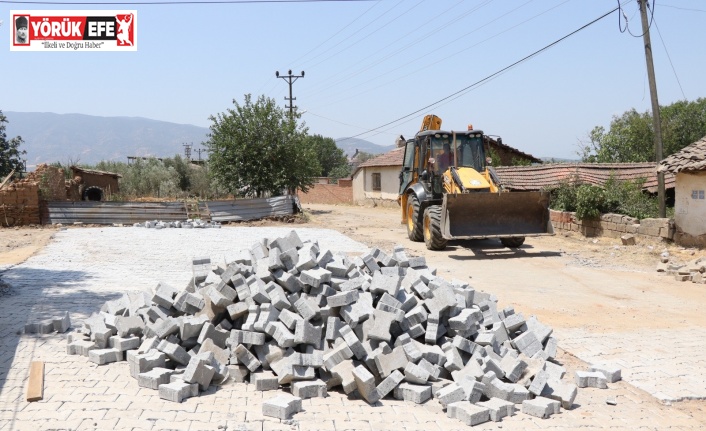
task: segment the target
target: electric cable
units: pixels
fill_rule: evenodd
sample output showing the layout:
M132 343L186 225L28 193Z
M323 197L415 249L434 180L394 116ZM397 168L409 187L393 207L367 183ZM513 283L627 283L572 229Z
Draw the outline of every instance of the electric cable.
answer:
M666 45L657 24L656 20L654 20L655 27L657 30L657 32L664 48L671 67L676 79L684 100L687 100L686 96L684 92L680 81L677 73L674 66L670 55Z

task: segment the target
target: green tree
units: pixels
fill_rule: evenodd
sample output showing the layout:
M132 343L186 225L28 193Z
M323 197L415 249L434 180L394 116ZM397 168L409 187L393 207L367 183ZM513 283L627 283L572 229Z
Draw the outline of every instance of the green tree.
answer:
M14 168L17 173L24 168L21 158L22 155L26 154L26 150L20 150L19 148L24 142L20 136L18 136L8 140L5 132L7 120L0 109L0 183Z
M296 122L297 118L292 118L280 108L276 106L274 99L261 96L253 103L251 95L246 94L242 105L233 99L234 108L209 118L212 122L208 140L205 144L209 150L209 162L212 175L220 185L233 194L262 197L267 194L277 196L288 190L292 191L298 188L307 191L314 183L314 179L321 171L314 145L307 137L307 129Z
M314 147L317 153L319 165L321 166L320 176L325 177L332 177L334 172L340 172L341 168L348 165L348 161L343 150L337 147L334 139L321 136L317 134L316 135L312 135L307 138Z
M173 158L168 158L163 160L165 167L174 169L178 177L177 182L178 187L183 191L189 191L191 184L191 175L190 175L192 166L186 159L182 159L180 155L177 155Z
M613 117L608 131L600 126L594 128L589 134L589 142L581 146L579 154L584 162L612 163L625 162L641 162L654 161L654 135L651 112L638 113L634 108L618 116ZM706 136L706 98L700 98L693 102L679 101L667 106L660 107L660 111L663 147L663 156L666 157L680 150L686 146Z

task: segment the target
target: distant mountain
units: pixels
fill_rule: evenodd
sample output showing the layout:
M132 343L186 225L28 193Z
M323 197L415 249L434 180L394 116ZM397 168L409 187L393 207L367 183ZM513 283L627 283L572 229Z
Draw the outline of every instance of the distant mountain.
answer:
M67 162L94 164L102 160L111 161L127 161L128 156L147 157L172 157L178 154L184 155L184 143L192 143L195 151L207 138L208 128L155 120L139 117L104 117L79 114L65 114L4 111L7 118L6 131L8 137L22 136L24 143L21 148L27 151L26 158L29 169L40 163ZM373 154L381 154L393 149L395 145L381 146L362 139L349 138L336 143L350 157L357 150ZM198 158L196 152L192 150L192 158Z
M385 153L395 148L395 145L384 146L378 145L366 140L355 138L340 138L336 140L336 145L344 151L347 156L352 156L356 151L365 152L372 154L380 154Z
M6 133L8 137L22 136L24 143L21 148L27 151L26 158L29 167L39 163L66 162L70 161L93 164L102 160L127 161L127 156L137 156L172 157L177 154L184 154L183 143L193 143L195 147L207 139L208 128L167 122L138 117L104 117L76 114L34 113L4 111L8 121Z

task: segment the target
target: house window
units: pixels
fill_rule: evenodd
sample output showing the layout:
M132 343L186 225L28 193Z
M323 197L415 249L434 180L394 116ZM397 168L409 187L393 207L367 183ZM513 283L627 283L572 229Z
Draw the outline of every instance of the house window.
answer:
M381 173L373 173L372 176L372 190L375 191L381 191Z

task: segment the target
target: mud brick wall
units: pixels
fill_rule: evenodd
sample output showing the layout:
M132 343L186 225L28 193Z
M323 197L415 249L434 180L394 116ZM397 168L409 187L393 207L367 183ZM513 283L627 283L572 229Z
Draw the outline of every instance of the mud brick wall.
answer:
M40 192L44 200L49 200L53 201L58 200L66 200L67 196L65 182L65 174L64 170L56 167L43 164L39 164L34 172L29 174L29 178L39 183L40 185Z
M7 185L0 191L0 225L5 226L16 226L34 224L40 224L39 193L39 188L37 183L33 182L20 182Z
M644 219L640 220L627 216L616 214L602 214L598 220L577 220L575 213L550 210L550 219L554 228L555 232L576 232L588 237L598 237L602 236L616 238L626 234L631 234L645 238L673 240L674 236L674 224L672 219L663 218Z
M316 184L307 191L307 193L299 192L299 197L302 204L353 204L352 180L348 179L339 179L337 184L331 184L320 182Z

